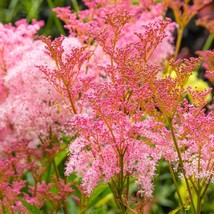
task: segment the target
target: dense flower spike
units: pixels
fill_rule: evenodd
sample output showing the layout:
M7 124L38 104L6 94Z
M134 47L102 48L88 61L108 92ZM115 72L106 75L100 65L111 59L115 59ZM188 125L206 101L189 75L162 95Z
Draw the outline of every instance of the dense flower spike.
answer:
M175 132L164 129L164 123L177 117L183 97L187 95L191 97L191 102L200 110L205 104L205 97L210 91L201 92L186 86L188 80L198 65L200 60L192 58L181 60L172 60L169 64L169 73L161 78L162 74L160 64L171 52L159 54L162 46L166 48L165 42L171 43L169 33L173 28L168 19L163 20L157 15L152 17L155 21L137 16L136 13L137 9L131 6L127 11L127 4L112 8L108 6L108 11L103 8L99 9L96 4L87 3L89 8L94 8L90 18L86 18L90 13L79 14L85 17L87 21L84 28L88 31L90 38L94 38L95 49L88 65L89 70L97 70L92 61L99 62L103 78L99 82L95 81L90 91L85 93L92 111L88 114L78 115L70 122L77 131L78 138L70 146L70 159L67 164L66 173L70 174L76 171L82 178L82 184L87 194L91 194L93 190L103 178L124 205L120 191L123 186L114 186L116 177L118 182L127 183L127 177L132 176L136 178L142 189L141 193L144 193L147 197L151 197L152 183L156 162L163 156L169 161L175 162L179 157L186 161L182 154L176 156L176 149L170 146L176 137L170 136ZM178 24L183 28L201 7L196 1L192 14L188 18L184 15ZM153 116L163 125L157 125L155 121L144 119L149 116ZM186 14L188 5L179 3ZM173 9L178 18L179 7ZM62 9L58 9L58 14L62 17ZM102 14L101 19L97 19L96 14ZM155 126L159 127L159 135L156 131ZM71 21L63 17L67 24ZM137 23L143 20L144 25ZM148 158L151 165L147 166ZM178 131L182 128L177 125ZM162 148L167 148L168 153ZM143 11L142 15L147 13ZM77 37L79 32L77 28ZM139 165L136 163L144 163Z
M132 176L136 178L137 182L141 187L144 193L147 197L151 197L152 191L152 178L154 175L156 162L160 157L160 152L158 156L158 150L154 149L155 145L163 146L166 143L164 139L160 137L155 128L159 124L155 124L154 121L150 120L143 122L138 122L132 123L129 118L121 113L116 113L117 117L112 114L107 117L101 116L97 119L95 119L96 116L92 117L84 116L77 116L73 119L72 124L78 131L79 137L70 146L70 159L68 163L67 162L66 175L76 171L83 177L82 184L87 194L91 194L93 189L99 184L102 178L108 183L123 170L124 178L128 176ZM121 155L123 158L123 168L121 168Z
M40 70L45 74L47 79L54 87L58 91L61 96L66 98L65 103L69 109L72 114L81 113L84 106L84 92L88 90L90 86L90 82L95 78L89 73L88 74L84 67L82 70L83 63L89 58L90 52L86 50L86 47L81 46L77 39L73 38L68 38L65 40L61 37L51 41L50 38L41 37L41 39L46 45L46 53L50 56L50 60L53 60L55 66L51 68L47 66L39 66ZM66 47L65 51L63 46Z
M143 33L132 33L133 42L125 43L126 38L126 34L133 24L129 21L131 17L124 6L120 6L104 13L103 19L105 22L100 21L99 25L90 30L95 40L102 48L104 52L109 58L104 65L98 67L103 70L103 79L91 85L91 89L86 95L92 112L89 114L75 116L71 123L77 131L78 138L70 145L70 158L67 164L66 173L68 175L76 171L82 178L82 184L87 194L92 194L93 189L104 179L104 180L121 200L121 204L125 203L122 194L122 189L125 188L124 184L128 182L129 176L134 177L141 188L140 192L147 197L152 197L152 182L155 170L155 166L163 151L162 147L167 144L166 138L161 136L157 133L158 127L163 130L164 127L155 123L152 119L143 121L143 114L138 108L142 107L146 112L150 112L153 105L150 99L153 95L151 88L146 81L150 78L155 80L159 71L157 67L149 65L153 62L152 56L156 49L168 35L165 32L170 21L157 20L157 23L151 23L141 27ZM155 63L160 63L165 58L160 56ZM117 179L120 181L119 187L114 185ZM96 59L92 57L89 63ZM146 95L144 99L139 96ZM88 69L96 69L94 66ZM147 103L147 109L143 103Z
M180 148L184 164L185 171L187 176L196 179L207 180L212 177L213 171L213 146L214 121L214 117L210 114L206 115L204 111L200 111L200 109L194 107L186 104L183 105L187 105L183 108L179 108L178 113L176 117L174 127L175 125L176 135Z
M38 135L47 136L49 135L50 126L53 130L61 129L63 124L62 123L63 119L56 107L56 104L59 103L59 95L52 89L36 67L39 58L41 64L48 64L48 57L41 57L44 50L43 44L38 41L33 41L29 30L29 35L31 38L23 40L23 35L28 28L31 29L24 22L15 30L15 28L9 28L6 26L3 32L2 37L5 41L9 41L4 43L2 48L4 49L3 57L10 59L10 63L4 62L7 68L7 72L3 74L1 80L4 88L5 88L7 97L1 105L0 107L1 115L1 122L5 121L1 126L3 129L3 126L9 124L13 127L16 134L19 139L26 139L32 141L36 144L38 144ZM6 36L12 29L19 32L15 36L6 40ZM35 29L32 27L32 33L35 33ZM26 53L20 54L23 50ZM38 31L38 25L36 29ZM19 58L17 55L19 52Z
M66 58L63 59L62 39L51 42L50 39L43 39L47 46L49 56L54 60L57 66L57 70L49 70L43 67L39 67L47 76L50 82L56 87L60 94L65 96L72 95L70 102L72 109L72 114L77 114L71 121L73 129L76 129L78 137L70 146L70 158L67 164L66 172L67 176L76 171L82 178L82 186L85 192L90 195L95 187L103 180L106 182L115 193L115 197L121 198L120 205L124 206L123 192L124 184L128 185L130 176L135 178L137 182L141 187L141 193L148 197L152 197L152 182L155 170L155 166L162 153L159 153L167 142L164 137L160 137L153 126L157 126L151 121L141 121L142 116L142 112L137 110L142 106L144 109L144 103L149 102L147 111L150 111L152 104L149 100L151 96L151 89L147 86L144 75L150 70L154 70L154 79L160 70L146 63L154 63L159 64L171 53L167 51L161 56L156 51L156 57L151 58L158 47L167 43L170 47L171 38L168 32L173 28L169 26L169 20L164 21L159 17L156 22L151 20L144 21L145 26L140 26L141 24L131 21L133 18L137 20L133 15L134 9L129 7L133 12L128 12L127 6L121 5L117 7L102 8L98 9L93 5L89 5L97 10L92 19L88 18L84 29L88 31L89 38L95 39L92 49L92 54L81 68L77 68L79 73L76 76L75 82L71 79L76 75L72 73L74 67L66 69ZM71 90L75 90L79 77L88 73L91 73L95 79L89 90L81 91L81 97L75 95ZM91 110L83 115L78 115L81 111L78 110L74 111L73 104L75 104L84 98L84 105L90 106ZM58 14L66 21L67 26L73 16L66 15L66 18L62 13L63 9L57 9ZM80 56L76 54L72 57L78 59L73 63L67 62L68 66L74 66ZM140 99L139 94L148 94L144 100ZM78 28L76 30L78 38L82 35ZM76 21L81 23L81 15L88 15L79 13L80 19ZM97 14L102 14L100 19L97 19ZM130 39L130 43L125 43L126 39ZM63 70L68 70L71 74L65 73ZM93 63L98 61L98 67ZM88 40L82 39L89 45ZM65 89L66 83L70 88ZM136 31L132 32L132 29L136 27ZM81 49L90 49L87 46ZM141 30L137 30L138 24ZM157 145L156 149L151 147ZM139 98L142 104L138 103ZM80 24L71 27L79 26ZM116 182L118 186L114 184Z
M74 14L69 13L69 8L58 8L54 9L60 19L61 18L66 24L66 25L72 34L70 34L76 36L82 41L86 41L87 44L91 44L94 40L94 37L98 41L105 51L112 51L117 41L120 40L116 46L126 45L134 41L138 41L138 37L134 33L143 34L146 30L145 24L146 25L150 23L156 26L160 32L160 36L162 35L164 37L162 33L164 32L166 38L162 42L161 44L155 43L160 45L155 52L153 60L163 60L167 57L173 54L173 48L172 44L173 38L170 33L174 30L175 25L173 23L167 27L159 23L163 19L161 15L161 4L152 5L149 12L145 9L147 8L143 6L145 2L140 6L131 5L129 1L119 1L119 3L113 3L105 1L100 2L99 7L93 7L93 9L86 10L78 12L78 17ZM149 31L147 34L147 39L149 39ZM152 35L150 35L150 39L152 39ZM94 1L93 4L97 4ZM157 22L160 24L155 24ZM162 53L160 56L160 52Z

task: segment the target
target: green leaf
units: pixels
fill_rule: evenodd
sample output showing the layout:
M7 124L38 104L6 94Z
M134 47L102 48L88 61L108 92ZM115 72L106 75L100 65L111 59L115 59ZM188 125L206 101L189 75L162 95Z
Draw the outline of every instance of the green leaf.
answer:
M41 8L42 0L38 0L33 2L31 7L28 13L27 20L31 21L33 18L37 18L38 16L40 6Z
M89 207L92 207L93 206L103 198L107 195L108 195L110 191L108 186L104 184L102 184L98 186L94 191L91 197L90 198Z
M79 4L78 6L77 0L71 0L72 2L73 7L76 13L77 12L81 9L79 9Z
M163 206L169 207L173 207L174 206L174 202L172 200L165 198L160 198L160 199L159 203Z
M182 206L180 206L170 212L168 213L171 214L175 214L180 210L182 209Z
M31 214L44 214L44 212L40 210L37 206L33 205L22 199L19 199L25 208L29 211L30 211Z
M60 21L56 16L56 15L51 14L51 17L53 17L53 19L56 25L58 30L61 34L65 35L65 32L63 27ZM54 2L51 0L47 0L49 8L51 9L55 7Z
M137 0L132 0L132 4L135 5L140 5L139 1Z
M45 173L44 173L42 177L44 181L45 179L46 183L49 183L51 179L51 177L53 173L53 168L51 164L50 164L48 168Z
M89 212L88 214L108 214L105 210L104 208L100 208Z
M76 214L80 213L79 210L78 206L77 205L71 197L72 196L68 196L68 201L67 199L66 205L68 210L72 212L69 212L69 214Z
M66 149L65 151L61 151L59 155L55 158L56 164L58 167L59 165L64 159L68 154L68 152Z
M109 194L99 200L96 204L95 207L100 207L106 204L113 199L113 194L111 193L107 193Z
M35 185L35 182L31 172L28 171L26 174L26 177L28 182L31 186Z
M90 201L92 201L102 193L107 187L105 184L102 184L95 188L94 192L93 190L93 194L90 198Z

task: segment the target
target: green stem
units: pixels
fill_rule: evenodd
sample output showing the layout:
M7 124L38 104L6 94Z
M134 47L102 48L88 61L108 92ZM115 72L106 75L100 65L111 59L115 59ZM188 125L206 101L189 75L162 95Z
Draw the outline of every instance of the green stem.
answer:
M46 184L48 184L50 180L51 172L51 170L52 168L50 163L49 165L46 178Z
M201 201L203 199L208 188L210 184L213 177L213 175L211 174L204 189L201 195ZM212 169L213 169L213 168L212 167ZM203 187L203 186L202 185L202 187Z
M37 189L38 184L37 186L38 183L34 177L35 184L34 189L34 197L36 197Z
M53 159L53 163L54 169L56 176L58 182L60 178L60 176L59 171L55 161L55 159ZM64 214L68 214L68 210L66 204L66 202L63 202L63 206L62 204L63 208Z
M127 178L126 189L126 200L128 200L129 192L130 181L130 177L129 174Z
M185 209L183 201L180 193L178 184L176 180L174 171L173 170L172 166L170 162L168 162L169 169L172 176L173 181L175 185L177 194L178 194L179 202L182 207L184 213L185 213Z
M71 0L72 2L72 4L76 13L77 12L80 10L79 7L79 6L76 0Z
M207 39L202 49L204 51L208 50L211 46L213 41L213 36L210 34ZM202 63L202 61L197 68L196 71L198 72Z
M197 199L197 214L200 214L201 212L201 189L200 182L200 178L198 177L197 186L198 184ZM201 150L199 151L198 164L198 176L200 174L200 169L201 165L200 167L201 154Z
M196 193L198 190L198 189L191 176L189 179Z
M65 32L60 21L59 20L55 15L54 17L54 21L60 33L61 34L65 35ZM55 6L52 0L47 0L49 8L51 9L55 7Z
M213 37L212 34L210 34L207 39L202 49L203 51L208 50L211 46L213 41Z
M123 187L124 182L123 184L124 178L124 176L123 178L124 174L124 166L123 159L123 155L120 155L120 166L121 170L120 174L119 187L120 195L122 195Z
M83 194L81 194L81 206L80 207L81 211L80 209L81 214L86 214L86 212L88 204L87 203L87 199L85 195Z
M178 59L177 58L180 48L182 39L184 28L183 27L179 27L178 32L176 44L175 54L174 55L174 59Z
M56 165L55 159L53 159L53 163L54 169L56 176L58 182L60 177L58 169Z
M179 161L181 167L182 173L184 177L185 181L188 191L191 201L192 206L194 213L196 213L196 209L194 204L192 195L190 186L188 182L188 180L186 176L186 173L184 168L183 161L182 159L180 150L178 144L177 140L175 136L174 130L172 122L172 119L169 119L170 130L171 130L173 140L175 148L176 148L176 151L178 155Z
M119 158L120 172L117 176L117 180L111 179L112 183L108 183L109 186L114 196L115 202L120 210L123 214L126 213L127 209L127 208L124 204L123 193L125 181L126 181L126 198L128 201L129 185L129 181L130 183L129 176L127 178L127 182L125 177L125 180L124 177L124 157L125 151L123 154L119 153Z
M2 203L2 208L3 214L7 214L5 208L5 207Z
M117 199L117 191L115 190L115 184L114 184L115 182L112 182L113 183L113 185L111 183L108 183L109 188L110 188L113 194L115 202L118 208L120 208L120 206ZM112 181L113 181L113 178ZM114 185L114 186L113 185Z
M66 202L63 203L63 208L64 214L68 214L68 210L66 204Z
M126 206L124 206L123 199L122 194L123 196L124 182L124 152L123 154L119 154L120 168L121 170L119 176L118 192L118 195L120 207L122 212L125 213L126 211Z

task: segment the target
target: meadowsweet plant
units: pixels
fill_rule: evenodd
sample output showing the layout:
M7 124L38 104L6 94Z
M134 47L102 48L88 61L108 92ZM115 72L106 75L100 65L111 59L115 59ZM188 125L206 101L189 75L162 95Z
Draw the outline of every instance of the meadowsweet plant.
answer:
M167 164L176 193L177 205L171 213L202 213L207 191L213 181L214 119L211 88L202 80L196 79L197 71L201 64L206 70L205 76L213 86L213 50L197 51L200 58L180 58L179 54L183 33L190 20L211 1L165 1L157 3L156 1L115 1L101 0L97 1L83 0L86 8L72 13L70 7L53 9L64 23L69 35L56 38L34 35L44 23L35 21L29 24L24 20L18 21L15 26L1 24L0 47L0 163L1 167L0 180L0 208L3 213L91 213L106 213L107 206L97 210L101 201L113 201L113 213L150 213L152 208L150 204L154 203L155 192L158 184L157 180L163 161ZM208 19L212 21L212 17L201 17L196 23L209 28ZM166 16L167 9L173 10L175 22ZM211 35L206 44L207 50L212 39Z
M62 151L63 145L62 138L65 132L70 132L65 127L67 110L61 111L59 107L61 100L58 94L49 84L40 73L39 69L35 65L39 65L38 60L43 65L47 64L51 65L47 57L43 56L44 46L41 41L33 41L34 34L41 26L41 22L34 22L29 26L24 19L16 23L16 27L9 25L5 26L1 25L1 89L1 104L0 108L1 114L0 137L1 145L1 164L5 163L1 176L1 213L16 213L14 212L28 213L22 204L18 197L22 195L25 201L36 205L41 208L44 204L44 200L48 200L47 196L43 195L43 199L38 195L39 187L45 176L46 182L44 185L51 185L52 181L52 176L56 176L56 181L60 181L60 176L57 167L55 158ZM64 199L56 200L52 204L58 202L57 210L65 203ZM26 183L26 176L32 178L32 182ZM50 174L54 169L55 173ZM10 191L10 196L6 193ZM49 169L49 174L46 173Z

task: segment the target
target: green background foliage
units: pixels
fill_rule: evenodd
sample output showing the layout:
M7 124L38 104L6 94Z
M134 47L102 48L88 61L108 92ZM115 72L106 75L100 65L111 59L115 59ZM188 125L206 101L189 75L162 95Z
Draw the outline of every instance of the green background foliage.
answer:
M82 2L81 1L71 0L1 0L0 3L0 22L5 23L14 23L18 20L23 19L21 18L26 18L29 23L32 19L40 20L44 20L45 21L45 25L39 32L39 34L46 35L51 35L54 37L56 37L62 34L66 34L66 32L63 28L63 23L58 19L57 18L55 14L52 10L52 8L59 7L63 7L70 6L72 10L81 10L84 6Z

